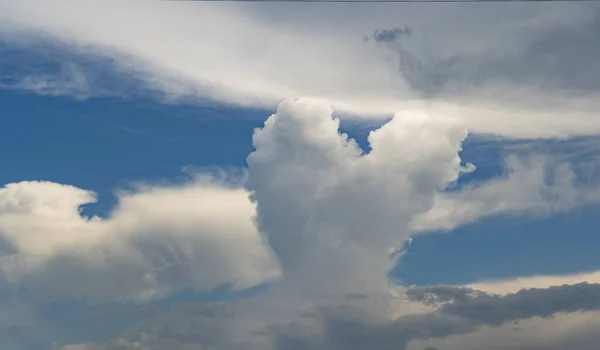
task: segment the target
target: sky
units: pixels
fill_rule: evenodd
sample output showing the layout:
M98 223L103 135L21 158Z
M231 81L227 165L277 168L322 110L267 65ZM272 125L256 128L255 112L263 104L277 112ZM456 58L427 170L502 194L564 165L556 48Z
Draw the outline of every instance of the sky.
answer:
M3 350L159 350L163 349L256 350L480 350L592 349L600 340L600 260L597 255L600 200L600 123L598 119L600 3L293 3L50 0L0 0L0 344Z

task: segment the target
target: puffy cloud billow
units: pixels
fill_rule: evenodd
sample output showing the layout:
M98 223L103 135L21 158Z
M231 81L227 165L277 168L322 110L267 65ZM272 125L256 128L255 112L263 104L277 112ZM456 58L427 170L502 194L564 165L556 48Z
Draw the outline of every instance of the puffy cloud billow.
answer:
M255 210L243 189L221 184L205 177L199 177L190 183L174 186L142 187L134 192L124 192L119 195L119 203L107 219L81 217L80 206L95 202L95 193L71 186L47 182L24 182L9 184L0 190L0 234L3 249L0 266L3 287L26 287L43 298L58 298L73 297L84 300L101 301L134 300L140 302L161 298L186 288L208 291L227 284L238 291L279 277L279 267L271 252L262 242L262 238L252 223Z
M381 288L387 284L385 274L392 261L386 256L389 249L400 246L409 236L408 224L415 215L427 212L432 208L436 193L457 180L461 172L466 171L458 154L467 132L465 125L449 119L440 119L418 112L397 115L382 127L369 135L371 151L365 155L355 142L339 132L339 120L332 117L333 111L327 106L304 99L283 101L276 114L267 119L264 128L256 131L253 139L256 149L248 158L249 175L247 186L257 206L258 227L265 234L283 266L284 276L300 288L330 288L348 291L357 284L362 284L359 288Z

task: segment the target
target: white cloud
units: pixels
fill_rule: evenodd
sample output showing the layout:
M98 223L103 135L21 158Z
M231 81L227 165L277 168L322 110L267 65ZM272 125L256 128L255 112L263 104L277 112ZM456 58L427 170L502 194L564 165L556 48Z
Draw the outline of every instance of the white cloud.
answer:
M192 183L175 186L141 188L139 192L120 194L118 206L108 219L80 217L79 206L95 201L93 193L71 186L47 182L25 182L9 184L0 190L0 236L9 246L9 251L2 256L0 267L3 277L12 285L29 287L33 292L48 297L73 297L99 301L112 300L131 300L144 301L162 297L186 287L193 287L203 292L229 283L236 289L243 289L278 277L278 266L253 225L254 206L249 202L245 191L199 178Z
M332 118L332 109L309 100L301 99L283 102L275 114L266 121L264 128L256 131L253 139L256 150L248 156L249 176L247 186L258 206L258 223L282 263L285 275L300 285L293 288L325 287L347 292L358 284L365 288L380 288L386 281L385 274L392 263L386 254L391 247L400 247L411 235L434 230L448 230L493 215L506 214L541 218L600 201L600 192L588 184L578 183L576 175L567 163L556 160L550 155L533 155L526 159L509 157L505 176L447 191L464 172L476 171L473 165L461 163L459 153L467 132L464 122L441 116L430 116L422 112L398 113L391 121L369 134L370 152L364 155L356 143L338 130L339 120Z
M599 89L573 94L572 79L587 77L582 73L557 72L551 64L542 74L529 75L520 73L519 59L546 36L561 39L554 31L568 32L580 29L575 24L595 23L593 16L596 8L561 4L543 5L495 5L494 9L466 5L354 4L343 7L336 4L252 4L165 2L141 0L76 1L2 0L0 4L0 29L8 41L20 41L38 35L47 40L64 42L77 52L104 56L116 60L123 75L140 74L149 86L165 92L171 97L186 96L207 97L237 105L273 107L285 98L304 96L319 98L333 105L337 111L347 111L363 117L386 117L399 110L423 109L435 114L464 118L471 131L523 137L565 136L575 134L594 134L600 131L596 114ZM425 102L401 73L396 52L361 40L375 30L407 25L413 27L413 36L406 48L423 62L414 73L417 79L429 79L431 72L418 69L427 69L463 79L466 69L462 66L448 72L435 64L462 57L469 67L488 70L472 74L500 76L469 89L451 87L454 94L439 96ZM581 47L565 47L565 52L596 57L584 48L592 46L587 39ZM567 76L565 86L560 85L561 80L539 83L540 76ZM525 83L509 81L511 77L529 77ZM54 84L64 79L46 79L41 80L43 88L49 80ZM72 91L73 83L67 79L65 92ZM502 17L502 26L488 25ZM39 91L39 79L31 87ZM567 64L572 69L579 69L577 64ZM535 62L537 52L528 56ZM524 68L534 70L536 64Z
M462 225L476 221L483 217L502 214L540 218L544 218L557 213L564 213L600 201L600 191L594 185L577 183L577 177L569 163L557 161L554 155L535 155L525 158L511 156L506 161L507 172L505 176L487 181L466 186L459 191L436 194L434 206L428 211L415 217L411 224L411 229L416 232L442 230L450 230Z
M318 288L322 291L357 292L374 288L383 288L388 284L385 274L393 261L386 256L390 246L400 246L410 234L407 226L413 216L428 211L433 204L437 191L456 180L463 169L458 153L468 132L462 123L444 118L437 119L422 113L398 114L389 122L368 136L372 151L364 155L354 141L339 133L339 120L333 118L330 107L305 99L287 101L281 104L276 113L267 120L263 129L256 131L253 140L256 151L248 156L249 171L247 187L251 192L251 198L257 203L259 228L266 234L284 269L284 277L298 289Z
M566 275L544 275L521 277L512 279L480 281L465 286L490 293L503 295L517 292L522 289L539 288L547 288L553 286L570 285L584 282L596 284L600 282L600 271Z
M93 89L83 69L72 63L63 63L61 66L61 72L59 76L47 75L37 75L33 74L25 76L20 79L14 84L4 87L26 90L31 90L41 95L57 96L68 95L80 99L88 98L92 93Z

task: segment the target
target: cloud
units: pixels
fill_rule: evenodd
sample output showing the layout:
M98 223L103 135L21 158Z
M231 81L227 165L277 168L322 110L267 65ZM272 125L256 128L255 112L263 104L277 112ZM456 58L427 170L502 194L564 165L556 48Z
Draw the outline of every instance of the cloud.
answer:
M409 341L417 339L442 338L456 334L474 333L480 326L498 326L507 322L524 320L536 317L548 317L558 313L568 313L582 311L598 310L600 306L598 295L600 286L583 283L578 285L555 287L537 290L523 290L517 293L504 296L494 296L480 293L472 296L457 298L430 313L405 315L391 321L383 319L371 318L363 312L344 306L322 309L316 320L320 325L320 331L317 337L306 337L292 329L280 339L276 349L282 350L295 349L294 344L302 344L301 348L312 349L371 349L375 347L382 349L404 349ZM412 294L410 290L408 295L419 301L423 301L419 293L426 293L433 295L455 293L462 293L464 290L448 287L421 288Z
M565 23L560 23L554 26L547 28L528 40L517 50L500 55L491 55L485 52L470 55L460 54L447 58L437 64L437 69L445 73L447 81L453 82L449 87L454 88L458 85L469 90L495 83L501 82L519 86L536 86L543 85L550 90L568 90L574 93L585 93L591 91L598 91L598 80L600 72L600 67L592 58L598 54L597 50L600 40L593 33L600 29L600 14L597 7L593 7L583 23L576 26ZM445 89L445 93L451 94L457 92L452 89ZM445 87L439 86L441 90ZM576 67L586 67L581 69Z
M68 296L92 301L123 300L145 301L162 297L190 286L200 291L207 291L228 284L235 289L244 289L278 277L278 266L252 223L254 208L243 189L228 186L201 177L188 184L160 187L141 187L138 191L120 193L118 206L107 219L81 217L78 210L81 205L94 202L94 193L74 187L47 182L25 182L9 184L0 190L0 236L6 248L0 260L0 269L5 287L24 287L45 298L63 298Z
M504 214L542 218L558 213L564 213L600 201L600 192L594 184L584 180L574 170L572 164L552 155L536 154L522 157L512 154L506 160L506 172L504 176L481 183L475 183L466 185L458 191L437 194L432 209L415 217L411 224L412 229L418 232L423 231L450 230L462 225L476 221L483 217Z
M255 20L236 5L153 2L136 0L124 2L108 1L100 5L57 1L45 9L38 7L33 11L22 3L6 1L1 4L5 31L16 41L27 32L27 38L36 33L42 33L47 41L57 40L68 45L75 45L74 52L115 59L123 70L137 72L144 76L147 84L172 96L207 96L216 100L246 105L273 107L285 98L303 95L321 95L320 91L330 94L334 92L333 87L342 84L353 86L363 78L362 74L345 75L358 67L359 56L351 62L346 59L357 52L329 48L330 40L314 38L306 33L292 32L288 29L273 30L269 25ZM322 60L326 65L319 66L300 58L307 49L313 49L317 61ZM386 69L372 67L367 76L382 77ZM98 30L90 31L80 26L96 22ZM310 77L328 75L329 84L320 78L315 81ZM214 20L222 24L217 32L212 25ZM376 88L377 82L366 84L363 88ZM337 64L341 69L337 72L328 69ZM109 18L112 26L103 25ZM28 5L45 5L34 1ZM354 40L361 43L360 36ZM373 56L366 53L360 56Z
M595 271L593 272L589 272L577 274L552 276L554 275L546 275L523 277L514 279L481 281L470 284L466 287L473 289L485 291L485 292L495 294L506 294L518 292L520 290L524 289L539 288L537 289L546 288L552 286L572 284L577 284L585 282L596 284L600 284L600 272Z
M39 316L40 312L37 308L28 301L12 291L3 291L0 294L2 300L0 303L0 347L14 349L18 350L33 346L41 340L47 339L53 335L54 327L41 321Z
M425 344L433 345L443 350L478 350L482 349L501 350L515 349L520 350L559 350L567 348L585 349L598 341L598 331L600 327L598 323L599 312L583 312L564 314L557 314L549 318L541 318L537 317L527 320L522 320L517 323L508 323L498 327L484 326L475 332L463 335L456 335L441 339L418 340L412 342L408 345L407 350L421 350Z
M86 344L80 344L68 345L61 348L61 350L148 350L149 348L140 344L141 343L127 341L126 339L120 338L105 344L94 344L90 343Z
M375 42L382 43L388 43L396 41L399 38L403 36L411 36L412 30L408 27L403 28L399 28L387 29L377 30L373 33L372 37Z
M252 140L256 150L248 156L248 181L246 185L257 205L259 229L266 234L269 242L282 264L285 277L299 284L296 288L331 288L348 291L357 283L370 288L387 285L385 273L392 261L386 256L390 247L399 247L409 236L408 225L412 217L430 210L437 192L456 180L465 169L458 154L467 131L462 123L448 119L437 119L422 113L398 114L389 122L369 135L370 152L364 155L355 142L339 132L339 120L332 118L333 109L306 99L284 101L265 123L265 127L256 131Z
M72 96L78 99L84 99L90 97L92 89L84 71L79 67L71 63L63 63L61 66L60 74L56 75L34 75L26 76L14 83L4 87L25 90L31 90L41 95L56 96L62 96L67 95Z
M487 294L466 288L438 286L432 287L421 287L408 290L407 294L412 301L426 301L432 296L437 298L441 296L443 301L451 301L440 307L439 312L468 319L477 324L497 326L505 322L536 317L548 317L558 312L596 311L600 306L600 285L583 282L575 285L552 286L545 289L526 289L502 296Z
M408 349L420 349L425 343L433 344L441 349L479 349L484 346L494 350L517 349L561 349L568 345L585 347L593 343L593 339L597 339L598 324L597 320L598 284L582 284L557 286L544 289L527 289L504 296L493 296L487 295L472 297L471 301L448 304L453 313L457 312L487 325L468 335L456 335L437 340L415 341ZM472 307L465 304L479 299ZM508 318L519 322L507 322ZM438 286L429 290L440 290ZM452 289L443 286L442 290ZM551 313L553 317L546 317ZM516 317L516 313L522 316Z
M205 98L241 106L274 107L285 98L309 96L325 101L340 111L362 118L385 118L396 111L420 109L436 114L463 118L471 131L521 137L551 137L598 133L597 113L598 90L594 86L593 52L597 7L591 4L497 4L493 7L468 4L435 5L387 4L353 4L340 11L339 4L247 4L160 2L140 0L98 2L57 0L51 2L6 0L0 3L1 30L8 43L25 43L31 47L43 42L59 42L79 54L114 62L114 69L174 98L183 98L187 101ZM42 92L73 93L73 79L51 78L41 74L41 78L30 77L27 86ZM403 40L400 63L397 53L360 40L373 31L391 45L397 45L400 28L411 28L410 40ZM501 18L502 26L489 26ZM89 81L91 90L97 81Z
M393 262L386 253L390 246L400 246L413 234L451 222L454 227L488 215L548 215L599 200L594 192L584 185L575 184L573 171L565 163L552 161L551 157L508 160L513 165L505 177L459 188L451 188L462 173L477 170L461 161L459 153L467 132L464 124L457 120L433 117L422 113L396 114L393 119L369 135L370 153L363 153L351 139L339 132L339 121L333 117L331 109L308 99L285 101L265 123L265 127L255 131L253 140L256 150L248 156L248 181L246 185L257 205L257 222L282 265L284 280L249 311L263 316L257 318L274 325L275 349L318 349L390 347L396 349L414 339L471 332L480 326L491 324L492 320L475 320L473 316L457 314L448 307L442 315L415 310L414 301L403 297L403 288L389 289L386 273ZM272 307L284 303L276 309L284 316L273 318L255 309ZM442 207L449 210L440 210L439 197L450 198ZM348 293L363 296L350 302L346 297ZM349 321L336 313L355 315ZM399 329L394 329L389 320L397 320ZM414 227L419 220L426 226ZM256 340L262 346L270 341ZM309 312L303 305L313 305Z
M420 112L396 114L393 119L369 135L370 152L365 154L358 147L355 142L339 132L339 121L332 116L333 110L310 100L286 100L265 123L265 127L256 131L253 140L256 150L248 156L249 174L246 186L257 204L259 229L264 232L282 264L285 276L298 283L297 289L335 284L327 287L347 291L355 282L372 287L388 282L381 278L393 261L386 254L391 247L400 247L411 235L434 230L448 230L493 215L517 215L542 218L555 213L566 212L600 200L600 193L590 182L580 181L569 163L546 154L507 158L507 170L504 176L455 188L455 183L463 173L476 171L475 166L463 162L459 156L467 132L464 123L449 118L433 117Z
M268 332L272 344L261 348L279 350L306 349L318 350L331 349L405 349L409 343L421 340L434 341L453 336L474 333L485 328L504 326L512 322L545 319L552 316L562 317L588 311L597 311L600 306L600 285L583 283L542 289L530 289L503 296L492 295L463 288L437 286L410 290L407 295L415 301L424 302L423 295L434 296L460 295L460 297L448 299L433 311L401 316L392 320L374 316L354 306L345 304L329 305L307 309L303 320L284 324L270 325ZM149 319L134 329L141 344L151 349L188 349L200 347L210 349L254 349L251 344L234 343L223 332L230 328L222 327L225 320L231 326L236 316L221 305L201 304L188 304L177 308L170 314ZM218 330L211 331L216 325Z
M494 49L464 51L460 50L441 51L431 47L431 53L411 44L410 32L395 28L379 30L380 36L373 35L376 42L384 44L399 55L398 68L415 90L440 96L461 94L500 93L499 89L528 88L539 93L542 85L546 91L568 92L570 99L578 94L598 91L598 65L592 58L596 56L599 39L594 34L600 25L600 12L597 6L588 6L589 13L580 17L581 21L577 26L569 21L558 21L552 25L547 26L542 23L524 24L521 29L527 28L531 33L520 40L513 40L512 45L501 44ZM515 30L514 23L504 26L505 30ZM542 12L545 6L537 6Z

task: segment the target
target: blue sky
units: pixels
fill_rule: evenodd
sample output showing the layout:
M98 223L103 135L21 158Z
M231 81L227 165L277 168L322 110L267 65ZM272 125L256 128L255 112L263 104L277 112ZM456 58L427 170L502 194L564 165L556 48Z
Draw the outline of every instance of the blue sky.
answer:
M587 281L596 289L600 260L598 256L598 135L596 87L573 65L591 54L600 7L545 7L539 11L527 4L495 9L459 7L425 10L406 6L402 21L384 8L301 8L293 13L282 4L231 7L205 6L206 13L183 4L136 7L140 1L93 3L94 11L67 1L55 0L54 7L31 8L15 1L0 2L0 165L0 345L13 349L100 350L188 349L211 345L210 350L350 349L361 350L391 341L397 349L419 350L430 344L440 350L475 349L494 337L487 332L507 332L523 350L536 350L539 344L560 344L535 330L561 326L571 314L570 299L549 302L548 311L519 311L498 323L474 314L462 315L443 302L434 310L416 296L421 290L444 299L451 294L458 311L465 300L480 302L476 294L460 299L461 287L476 285L485 301L527 297L527 293L509 294L523 288L541 288L538 305L558 291L551 286ZM576 321L587 332L600 326L592 321L600 308L592 303ZM451 316L457 323L440 332L435 319L417 320L428 313ZM536 340L529 344L515 333L510 320L521 321ZM406 247L398 259L390 262L385 253L390 245ZM354 311L335 313L334 305L364 312L366 321L355 322ZM334 116L341 119L339 131L356 140L363 153L339 136ZM492 21L504 15L510 22L490 28L474 17ZM334 329L337 324L367 328L353 333ZM536 32L513 36L536 20ZM328 324L305 320L312 313ZM500 342L491 350L506 350L511 346ZM545 45L553 37L561 51ZM427 336L405 331L418 326ZM95 12L114 26L96 21ZM411 28L411 36L393 28ZM591 64L588 75L600 72ZM577 342L589 339L576 332ZM387 29L385 40L375 34ZM85 189L98 195L95 203ZM386 338L393 326L401 329ZM550 80L542 73L556 71Z

